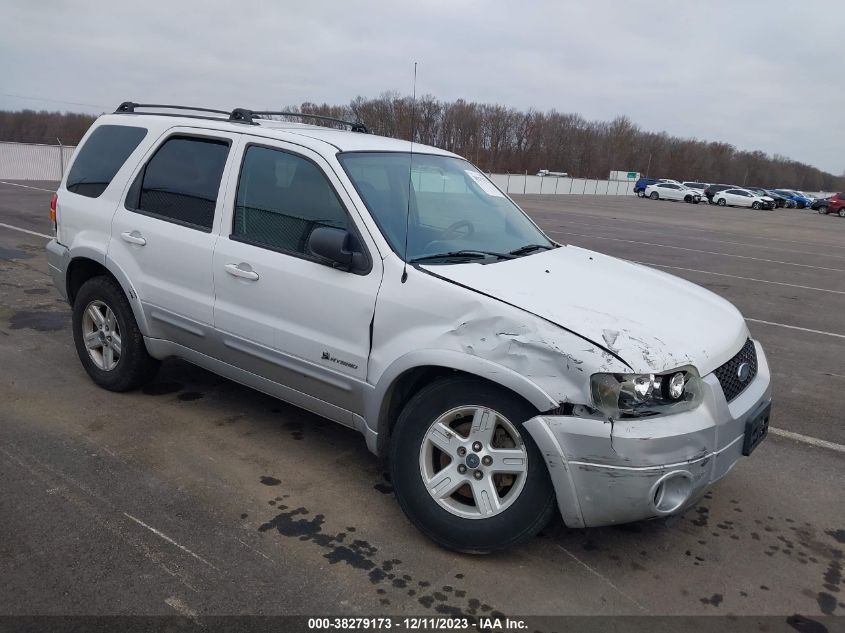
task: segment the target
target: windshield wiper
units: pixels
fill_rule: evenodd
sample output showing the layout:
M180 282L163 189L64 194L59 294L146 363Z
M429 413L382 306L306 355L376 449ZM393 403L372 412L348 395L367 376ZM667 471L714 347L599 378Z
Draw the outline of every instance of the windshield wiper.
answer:
M549 250L553 248L553 247L549 245L535 244L530 244L523 246L509 252L509 255L517 257L524 255L539 249Z
M475 250L461 250L456 251L420 256L409 260L410 264L439 259L483 259L489 257L495 257L501 259L512 259L516 256L512 254Z

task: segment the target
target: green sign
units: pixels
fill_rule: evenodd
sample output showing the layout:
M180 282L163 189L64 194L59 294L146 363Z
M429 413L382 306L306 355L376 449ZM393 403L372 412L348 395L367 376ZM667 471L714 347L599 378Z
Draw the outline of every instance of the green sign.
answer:
M637 177L637 172L628 172L627 174L627 178L630 179L636 179Z

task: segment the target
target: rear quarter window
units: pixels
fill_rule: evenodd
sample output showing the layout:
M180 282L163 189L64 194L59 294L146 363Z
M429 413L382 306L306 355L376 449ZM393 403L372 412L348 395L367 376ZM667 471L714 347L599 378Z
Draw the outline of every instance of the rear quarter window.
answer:
M136 149L147 133L147 128L116 125L103 125L96 128L80 149L66 180L66 190L92 198L98 198L105 190L131 153Z

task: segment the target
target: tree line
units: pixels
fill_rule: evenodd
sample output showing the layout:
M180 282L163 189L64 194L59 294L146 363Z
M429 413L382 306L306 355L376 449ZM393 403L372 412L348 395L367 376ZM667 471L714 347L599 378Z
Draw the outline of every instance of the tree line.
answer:
M359 97L344 105L304 103L299 106L288 106L287 110L364 122L373 133L409 140L415 127L414 141L440 147L466 157L485 171L499 173L535 173L542 169L565 172L577 177L606 179L612 170L637 171L645 175L695 181L769 187L783 187L814 191L842 190L845 186L845 174L837 176L781 155L769 155L761 151L743 151L728 143L676 137L666 133L644 131L624 115L609 121L590 121L578 114L535 110L522 111L500 105L464 101L441 101L430 95L418 96L415 108L411 97L392 92L370 99Z
M566 172L573 176L588 178L607 178L611 170L636 171L648 176L766 187L783 187L814 191L845 190L845 174L837 176L778 154L740 150L728 143L685 138L643 130L625 116L609 121L590 121L578 114L530 109L526 111L495 104L478 103L463 100L441 101L428 94L414 100L395 92L387 92L376 98L357 97L347 104L310 103L288 106L283 110L364 122L372 133L409 140L440 147L466 157L488 173L535 173L542 169ZM14 112L0 111L0 140L26 142L76 144L96 117L85 114L24 110Z
M0 111L0 141L71 145L76 145L93 122L96 117L91 115L77 113L50 111L20 110L22 111Z

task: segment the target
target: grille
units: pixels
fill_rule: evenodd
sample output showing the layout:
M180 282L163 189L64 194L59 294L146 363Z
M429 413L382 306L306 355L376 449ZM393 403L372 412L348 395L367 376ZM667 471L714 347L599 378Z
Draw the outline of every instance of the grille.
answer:
M727 362L715 370L716 376L722 388L727 401L729 402L736 398L750 384L757 373L758 368L757 363L756 350L750 337L741 350L732 358ZM739 368L742 363L747 363L751 366L748 378L741 382L737 374Z

